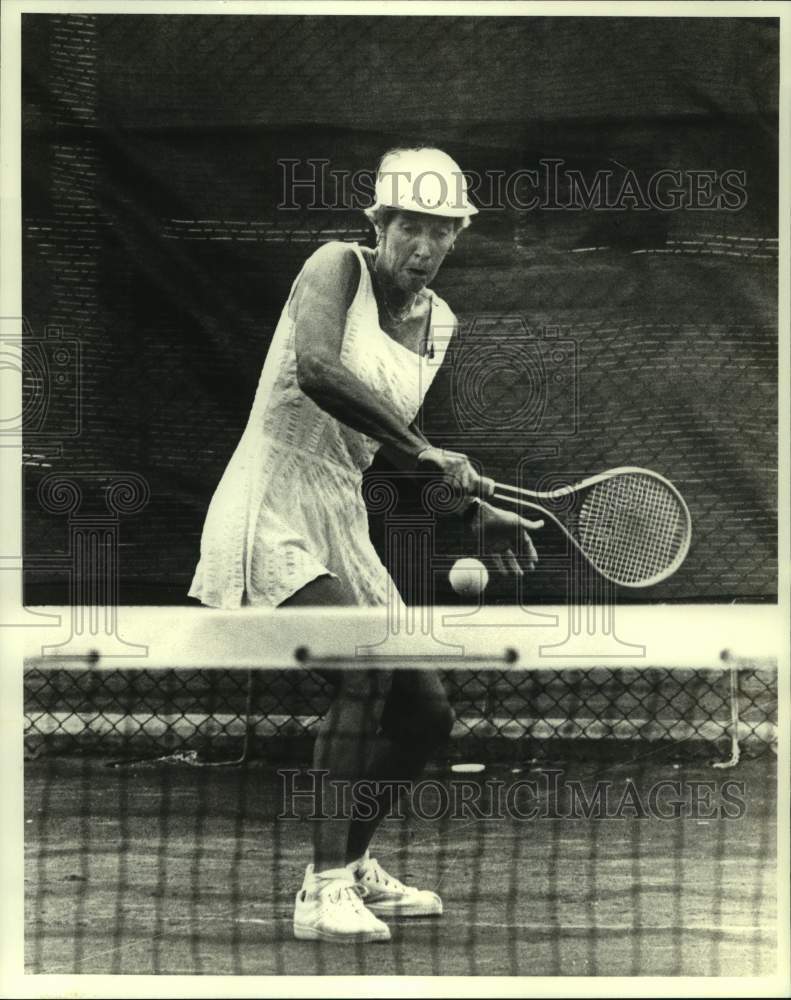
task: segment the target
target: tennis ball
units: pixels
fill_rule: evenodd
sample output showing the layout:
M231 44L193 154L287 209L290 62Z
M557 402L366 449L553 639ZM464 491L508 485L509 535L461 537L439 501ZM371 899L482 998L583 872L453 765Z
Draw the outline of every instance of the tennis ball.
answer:
M453 590L461 596L477 596L485 589L489 580L489 573L485 566L477 559L469 557L456 560L449 573L449 581Z

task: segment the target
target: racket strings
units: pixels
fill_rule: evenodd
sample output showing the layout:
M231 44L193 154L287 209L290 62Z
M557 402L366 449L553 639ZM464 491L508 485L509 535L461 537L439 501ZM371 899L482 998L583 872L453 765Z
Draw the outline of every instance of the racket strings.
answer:
M628 584L641 583L667 571L684 553L688 538L688 520L685 509L673 490L661 480L638 472L615 476L595 485L587 494L580 508L577 525L578 542L585 556L601 571L617 582Z

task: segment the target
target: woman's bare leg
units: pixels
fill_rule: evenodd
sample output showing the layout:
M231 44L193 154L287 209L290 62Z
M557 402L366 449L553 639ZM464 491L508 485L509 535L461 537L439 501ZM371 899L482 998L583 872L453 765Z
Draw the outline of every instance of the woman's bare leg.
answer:
M381 718L381 729L374 743L367 763L365 777L379 786L380 790L376 797L377 810L369 819L355 818L350 824L347 848L347 863L363 856L378 826L389 810L395 807L400 791L395 782L412 782L419 777L432 754L447 740L452 728L454 716L438 672L431 670L399 669L395 671Z
M332 702L320 726L314 749L313 767L316 772L327 771L325 782L353 783L365 777L376 744L379 722L391 677L387 671L351 669L333 672L334 694ZM318 787L320 814L325 817L314 822L314 865L317 872L342 867L347 863L350 819L343 816L342 801L337 802L328 785L323 795ZM327 576L312 581L280 606L286 607L350 606L340 582Z

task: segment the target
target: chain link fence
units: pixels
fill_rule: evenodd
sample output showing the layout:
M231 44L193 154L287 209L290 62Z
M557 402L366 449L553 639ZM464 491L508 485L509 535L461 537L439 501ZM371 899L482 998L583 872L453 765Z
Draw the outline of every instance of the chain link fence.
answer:
M765 754L776 746L777 706L776 671L771 663L756 663L735 669L605 668L511 671L448 670L441 674L456 716L448 751L450 758L468 757L523 762L561 751L582 757L601 751L641 755L662 746L675 749L684 760L698 753L725 759L735 738L745 754ZM330 686L316 674L305 670L184 670L31 668L25 672L25 744L29 757L50 753L93 753L125 760L168 756L177 759L242 761L258 758L295 761L308 758L313 732L328 704Z

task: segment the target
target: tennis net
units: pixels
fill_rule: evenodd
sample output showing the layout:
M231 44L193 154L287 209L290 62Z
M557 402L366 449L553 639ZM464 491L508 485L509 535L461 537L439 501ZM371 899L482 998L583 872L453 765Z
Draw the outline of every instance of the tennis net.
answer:
M769 975L776 961L775 759L777 748L777 677L769 609L695 609L696 633L674 639L668 625L679 609L617 609L616 626L600 617L598 630L577 629L566 609L497 609L475 616L456 608L423 612L398 626L371 612L210 612L205 609L123 609L114 634L76 630L69 610L44 645L30 646L25 669L27 968L32 973L344 973L538 975ZM378 833L375 854L391 874L442 893L446 913L437 921L395 919L389 948L317 946L291 939L292 901L311 853L311 744L332 690L321 672L339 665L439 670L456 717L450 737Z

